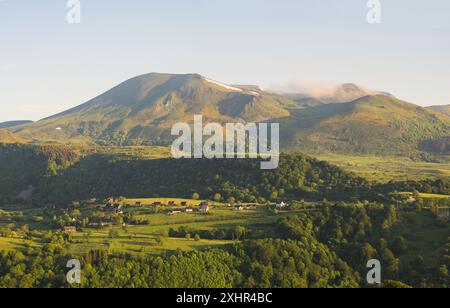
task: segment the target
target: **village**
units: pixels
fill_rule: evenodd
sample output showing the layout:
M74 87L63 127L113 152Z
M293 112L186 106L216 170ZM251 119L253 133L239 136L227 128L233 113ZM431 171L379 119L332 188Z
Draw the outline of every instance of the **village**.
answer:
M263 204L249 203L242 203L232 204L201 200L152 198L144 199L129 199L121 197L111 197L100 202L93 200L89 201L92 214L83 221L80 218L72 217L74 212L80 206L79 204L70 206L64 210L65 224L62 228L63 233L69 234L78 232L86 228L100 229L118 227L130 227L142 225L151 225L150 220L136 217L136 213L144 212L148 214L170 217L188 215L211 215L215 212L222 216L225 211L238 217L240 213L255 213L259 211L267 211L275 213L282 211L289 211L293 209L289 204L284 202ZM147 214L146 217L152 217Z
M230 217L244 217L264 213L264 215L275 215L279 213L297 213L302 210L315 208L316 204L292 201L293 205L282 201L264 204L250 203L224 203L215 201L190 199L160 198L129 199L122 197L110 197L101 201L93 200L89 201L92 213L83 219L74 217L73 212L78 210L79 205L67 207L64 212L66 217L65 222L61 224L62 231L67 234L79 232L85 228L100 229L119 227L124 228L129 227L155 225L155 220L158 224L164 222L164 224L201 221L208 221L207 216ZM427 208L432 212L438 223L444 224L450 221L450 211L448 207L440 207L435 204L437 199L428 199L421 195L410 193L400 193L395 196L397 202L392 205L399 209ZM211 217L210 221L217 218ZM449 200L443 198L440 200Z

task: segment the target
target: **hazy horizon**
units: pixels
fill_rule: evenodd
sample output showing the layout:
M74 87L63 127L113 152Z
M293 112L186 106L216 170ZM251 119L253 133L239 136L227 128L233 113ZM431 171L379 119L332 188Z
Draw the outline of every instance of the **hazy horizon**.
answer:
M227 84L254 84L265 88L286 87L300 81L311 84L355 83L375 90L389 92L401 99L423 106L450 104L450 22L448 18L450 3L444 0L429 2L414 0L382 1L382 24L370 25L366 20L366 0L347 0L337 3L320 0L288 0L266 3L255 0L241 1L197 0L189 3L180 0L164 1L120 1L82 0L82 23L75 25L66 24L66 1L43 0L38 3L24 0L0 0L0 105L3 110L0 121L23 120L38 120L84 103L126 80L135 76L152 72L171 73L196 73Z

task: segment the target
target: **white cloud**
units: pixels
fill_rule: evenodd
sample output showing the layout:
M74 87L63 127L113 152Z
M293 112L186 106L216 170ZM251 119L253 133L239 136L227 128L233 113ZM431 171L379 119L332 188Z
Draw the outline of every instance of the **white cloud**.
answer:
M298 93L302 93L314 97L332 94L341 83L335 82L319 81L299 79L294 79L283 85L276 85L268 86L267 88L274 92L287 94Z

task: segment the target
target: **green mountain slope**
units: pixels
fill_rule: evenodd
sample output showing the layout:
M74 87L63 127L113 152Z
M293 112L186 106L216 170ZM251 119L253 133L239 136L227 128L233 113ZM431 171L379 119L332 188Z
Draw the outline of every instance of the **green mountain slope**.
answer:
M283 150L301 150L314 153L331 152L349 154L397 155L429 159L421 151L447 155L450 132L450 117L397 99L389 94L369 95L347 103L337 103L339 100L362 95L369 91L352 84L345 84L321 98L327 102L334 100L336 103L326 103L317 99L296 95L286 97L265 92L256 86L228 86L196 74L178 75L152 73L136 77L125 82L86 103L62 113L34 123L9 129L18 137L29 141L42 142L94 144L101 145L170 145L173 139L170 135L171 126L178 122L192 123L194 114L202 114L205 122L279 122L281 126L281 142Z
M21 192L32 186L36 187L45 177L55 175L60 170L66 168L77 161L79 157L77 153L66 147L62 146L39 146L8 144L10 145L0 144L0 200L13 199Z
M284 106L295 105L290 99L275 95L265 93L257 89L247 90L224 85L194 74L184 75L156 74L148 74L131 79L86 103L70 110L35 123L17 131L19 135L30 140L47 141L82 142L89 142L105 145L167 144L170 140L170 130L173 124L180 121L192 123L194 114L203 114L205 122L259 122L278 117L289 116L289 112Z
M293 149L302 149L314 152L321 152L325 151L340 153L374 154L381 155L400 155L407 156L417 151L422 143L443 138L450 136L450 118L432 113L423 108L397 99L393 97L377 95L379 96L368 96L349 103L320 105L316 107L299 110L291 111L291 117L280 119L281 125L282 141L284 148Z
M275 194L280 197L311 198L321 200L325 198L340 198L347 199L358 194L359 189L366 188L368 184L365 180L332 165L314 159L302 154L281 155L279 169L265 171L260 169L259 160L229 160L223 159L215 160L203 159L199 160L151 159L145 157L125 156L113 153L93 153L80 156L77 152L67 147L55 146L3 145L0 150L0 200L14 199L20 192L30 186L35 188L33 197L37 203L46 203L66 204L71 201L114 196L143 197L160 197L164 196L191 197L195 191L203 198L212 199L217 192L225 199L231 197L247 202L271 198Z
M0 129L0 144L21 143L25 142L24 141L24 140L17 136L9 132L8 130L4 129Z

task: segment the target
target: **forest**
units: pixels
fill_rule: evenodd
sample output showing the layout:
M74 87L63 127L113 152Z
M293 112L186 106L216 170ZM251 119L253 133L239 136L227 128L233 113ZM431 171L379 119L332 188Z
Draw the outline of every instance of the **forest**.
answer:
M365 280L367 259L379 258L385 265L383 272L384 278L382 287L396 288L421 287L450 287L448 268L450 264L450 238L445 237L434 247L435 255L421 255L415 253L416 246L398 233L399 228L408 228L412 218L427 214L411 211L406 214L380 204L369 204L365 206L341 203L322 207L318 210L280 219L273 224L274 232L271 238L250 239L223 247L189 252L176 251L158 256L139 254L113 254L107 250L94 250L80 257L83 270L82 284L73 287L115 287L147 288L176 287L203 288L219 287L223 288L238 287L261 288L300 288L337 287L342 288L369 287ZM55 232L42 248L29 247L26 251L4 252L0 254L0 287L68 287L65 278L66 269L65 264L70 256L64 252L70 237ZM448 232L448 226L441 226L440 232ZM420 252L427 253L428 247Z
M66 261L74 257L81 261L83 270L82 284L71 287L192 287L285 288L321 287L344 288L371 287L365 280L367 259L379 259L383 265L383 284L377 287L449 287L449 219L442 215L449 206L450 181L446 179L381 183L364 179L340 168L300 153L282 154L279 169L268 171L260 170L258 160L196 160L147 157L137 150L133 153L62 146L3 145L0 149L0 198L3 202L0 219L0 287L70 287L66 281ZM208 200L214 202L209 212L202 214L190 207L129 203L126 198L161 198L169 196L197 204ZM33 188L30 199L16 200L19 193L30 184ZM107 199L124 206L123 210L109 211ZM254 210L233 209L234 205L257 204ZM286 200L290 207L278 209L274 205ZM75 233L63 232L66 227L74 227Z

